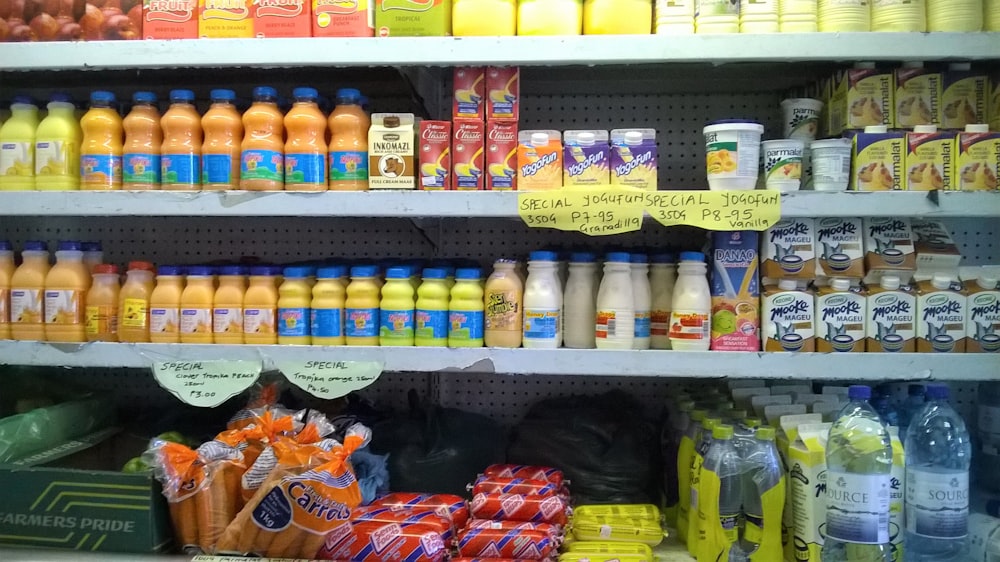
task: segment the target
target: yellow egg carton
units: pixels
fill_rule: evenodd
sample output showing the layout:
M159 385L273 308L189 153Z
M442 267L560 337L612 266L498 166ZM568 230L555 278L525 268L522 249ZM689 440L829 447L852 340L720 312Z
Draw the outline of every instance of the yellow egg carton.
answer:
M652 548L648 545L643 543L598 541L577 541L565 547L566 553L573 554L589 554L593 555L597 554L616 555L630 555L638 556L647 561L652 562L654 558Z
M572 534L579 541L639 542L651 546L655 546L661 543L666 534L657 520L631 517L616 517L603 515L589 516L583 516L575 515L572 524Z
M570 552L562 554L558 557L559 562L652 562L654 558L648 558L643 555L633 554L621 554L611 553L612 554Z
M661 513L657 506L650 504L610 504L608 505L584 505L574 508L574 513L576 517L592 517L596 516L619 517L646 519L653 520L659 522L661 519Z

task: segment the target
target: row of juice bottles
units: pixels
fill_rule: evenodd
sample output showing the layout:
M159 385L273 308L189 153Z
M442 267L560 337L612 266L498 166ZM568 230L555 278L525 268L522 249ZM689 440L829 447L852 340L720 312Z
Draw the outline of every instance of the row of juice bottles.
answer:
M89 109L78 121L72 101L63 93L52 94L46 118L38 122L38 109L28 97L16 96L11 106L11 118L0 127L0 190L154 190L294 190L298 191L363 190L368 188L367 134L371 123L358 89L338 89L335 108L327 118L320 109L318 91L304 86L293 90L294 104L285 115L279 107L277 90L263 86L253 89L253 103L242 115L236 110L236 92L226 89L211 90L211 108L203 115L198 115L192 90L171 90L169 108L161 117L155 93L135 92L131 111L122 120L113 92L92 91Z

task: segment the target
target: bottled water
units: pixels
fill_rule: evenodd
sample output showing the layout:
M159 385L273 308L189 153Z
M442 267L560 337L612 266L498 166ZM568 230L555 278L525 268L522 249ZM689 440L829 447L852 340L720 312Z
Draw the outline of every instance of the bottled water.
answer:
M767 562L781 559L782 555L781 521L785 500L785 486L784 473L775 442L775 429L771 427L761 427L756 430L755 439L744 459L743 484L743 514L742 531L740 535L740 548L743 553L749 555L752 562Z
M705 519L701 517L701 503L704 498L702 494L701 479L705 458L710 447L713 442L713 431L716 426L721 424L721 418L704 418L695 443L695 450L690 469L690 501L687 545L689 553L697 557L701 534L706 530Z
M892 403L889 394L882 389L878 389L872 403L873 407L879 415L885 425L890 426L899 426L900 421L898 412Z
M724 561L731 562L747 560L747 554L740 549L739 534L743 502L743 472L744 464L735 447L733 425L719 424L712 429L712 442L706 454L701 476L702 483L699 507L699 520L704 516L705 528L699 531L699 545L696 556L699 561Z
M892 448L888 430L868 401L871 397L871 389L866 386L856 385L850 387L848 397L850 401L842 410L830 430L826 450L827 472L827 515L826 536L821 556L822 562L871 562L892 560L889 533L889 509L891 489Z
M689 415L690 421L679 443L677 456L678 504L677 527L680 540L686 544L689 536L689 527L696 519L696 513L691 513L691 479L692 465L694 461L696 447L700 440L702 423L707 415L705 410L696 409L691 411Z
M924 406L925 400L925 389L923 385L917 384L910 384L908 387L908 396L899 407L899 422L901 439L905 445L907 429L911 420L917 412Z
M946 385L934 384L927 387L928 402L915 414L907 431L906 478L906 525L905 552L907 561L948 562L966 560L969 510L969 472L971 460L971 444L964 420L948 403L949 389Z

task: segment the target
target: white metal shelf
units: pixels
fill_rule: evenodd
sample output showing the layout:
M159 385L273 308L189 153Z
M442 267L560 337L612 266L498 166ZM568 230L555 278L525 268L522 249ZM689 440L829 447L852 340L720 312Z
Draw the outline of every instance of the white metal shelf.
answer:
M662 36L486 37L242 39L16 43L0 44L0 70L67 70L168 68L181 67L290 67L325 66L447 66L467 64L586 65L681 63L779 62L882 60L887 61L979 60L1000 58L1000 33L891 33L737 34Z
M387 372L462 372L553 375L673 376L679 377L788 378L862 380L994 380L1000 370L1000 355L982 354L878 354L710 352L506 349L485 348L341 347L102 343L72 344L0 341L0 364L63 367L148 368L153 361L244 360L262 360L266 369L283 360L358 361L380 361Z
M517 218L517 194L506 192L425 192L421 191L296 193L288 192L233 192L117 191L111 192L62 191L58 192L0 192L0 216L251 216L396 217ZM933 203L926 192L798 192L783 195L782 217L855 216L1000 217L1000 192L939 192L939 203Z

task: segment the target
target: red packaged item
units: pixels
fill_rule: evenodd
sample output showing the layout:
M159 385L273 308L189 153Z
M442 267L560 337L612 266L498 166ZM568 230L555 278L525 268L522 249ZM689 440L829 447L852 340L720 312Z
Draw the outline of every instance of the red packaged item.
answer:
M349 560L353 562L382 562L387 561L424 562L440 562L446 559L448 552L441 534L430 525L401 523L390 523L375 521L356 521L348 525L341 526L328 535L324 546L317 554L318 559L331 560Z
M459 534L457 545L460 556L481 556L493 558L510 558L530 560L540 560L548 556L556 547L555 543L546 532L537 530L470 529L466 529Z
M516 121L504 120L488 120L487 125L486 156L486 176L485 189L495 191L511 191L516 190L518 134L518 125Z
M486 119L505 119L515 121L519 120L519 67L489 67L486 72L486 94L487 100Z
M455 495L445 494L426 494L403 492L395 492L382 497L372 502L371 506L382 506L392 508L426 508L434 510L438 514L448 516L452 521L455 529L462 529L469 519L469 508L465 499Z
M522 559L494 558L482 557L454 557L449 560L452 562L523 562L525 561ZM547 562L551 560L551 557L546 559L542 559L540 562Z
M485 67L455 67L453 75L453 119L477 119L481 121L485 119L484 101L485 93Z
M455 119L454 125L452 149L453 153L453 160L451 189L459 191L475 191L484 189L485 181L483 171L485 159L484 154L485 130L485 124L482 120L474 119Z
M522 478L540 480L545 480L560 485L564 484L564 477L563 472L555 468L538 466L503 464L497 464L487 467L483 472L483 476L491 477L510 478Z
M469 521L465 529L481 529L518 530L537 530L545 532L556 541L557 545L562 542L563 529L561 525L545 523L537 523L518 521L499 521L479 519L474 519Z
M568 504L563 497L556 495L546 497L533 495L513 494L475 494L471 506L471 514L478 519L483 519L548 523L563 525L567 522Z
M145 39L194 39L198 37L198 19L197 15L198 5L197 0L144 0L142 4L143 8L142 34Z
M446 542L450 541L454 535L453 523L449 516L440 514L430 508L392 508L381 506L367 506L352 510L351 517L352 521L374 521L394 523L418 523L428 525L439 531Z
M420 164L420 180L418 186L419 190L436 191L451 189L452 154L450 150L451 140L452 123L448 121L433 121L425 120L420 122L419 160Z
M557 495L562 490L560 486L549 481L521 478L509 478L480 476L475 483L472 490L473 494L485 493L530 494L545 496Z

